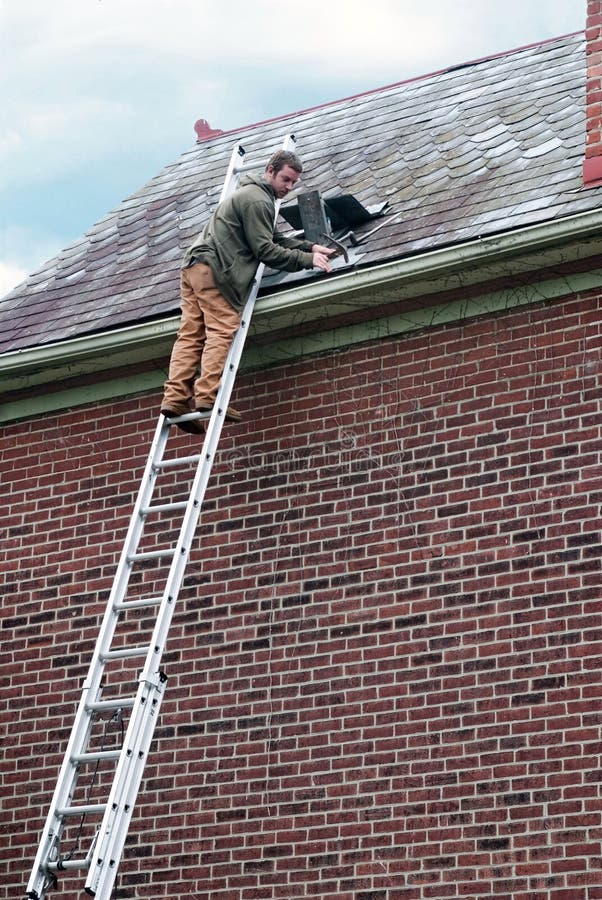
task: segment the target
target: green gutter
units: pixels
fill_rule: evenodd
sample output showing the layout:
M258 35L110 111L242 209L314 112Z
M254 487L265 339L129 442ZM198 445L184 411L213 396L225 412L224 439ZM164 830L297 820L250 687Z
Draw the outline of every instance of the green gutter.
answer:
M291 287L284 292L264 297L257 306L263 314L276 309L286 302L287 309L298 309L305 304L328 298L329 302L341 295L380 291L385 286L428 276L432 280L450 272L478 267L484 262L495 263L513 257L549 249L577 238L581 241L602 234L602 209L487 237L448 248L433 251L360 270L354 270L338 278L319 279L298 288ZM483 279L462 279L463 286ZM538 260L534 268L539 268L544 260ZM595 245L596 252L601 251L599 245ZM592 254L583 252L582 258ZM490 278L498 273L487 273Z
M511 255L545 249L570 239L602 233L602 209L555 221L431 252L360 270L352 270L333 277L321 277L297 287L293 286L259 299L255 310L255 320L284 309L297 312L305 305L329 300L328 313L332 314L332 300L368 291L372 300L376 299L373 291L390 285L427 276L440 278L445 272L472 267L484 261L492 262ZM99 356L122 349L135 354L136 349L168 336L171 343L179 317L175 316L168 319L121 328L46 345L0 354L0 378L19 371L37 369L43 366L53 367L65 361L73 362L82 357ZM261 322L254 332L261 333Z
M110 355L120 351L124 353L122 364L134 361L139 357L139 353L164 341L171 346L179 320L179 316L172 317L149 323L144 323L40 346L0 354L0 390L8 376L27 372L34 375L30 383L36 383L35 374L47 368L55 369L64 364L74 365L79 361L94 357L104 360ZM96 371L102 370L97 367L89 370Z

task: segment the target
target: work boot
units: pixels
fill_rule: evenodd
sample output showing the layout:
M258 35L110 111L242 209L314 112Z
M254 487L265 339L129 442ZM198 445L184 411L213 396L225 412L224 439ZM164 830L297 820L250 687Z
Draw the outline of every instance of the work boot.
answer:
M232 407L228 405L225 415L225 421L237 423L241 421L242 417L241 413ZM213 409L213 404L200 404L196 406L196 410L201 413L211 413Z

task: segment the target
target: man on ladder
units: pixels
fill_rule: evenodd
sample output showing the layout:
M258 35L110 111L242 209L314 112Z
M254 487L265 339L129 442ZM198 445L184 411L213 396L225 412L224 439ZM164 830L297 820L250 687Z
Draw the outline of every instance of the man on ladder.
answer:
M164 401L115 575L36 856L27 889L29 900L44 900L59 874L82 869L86 871L85 892L99 900L110 899L167 680L161 662L228 406L263 271L264 259L276 267L292 270L315 267L328 271L332 250L275 234L275 214L280 202L298 179L300 164L295 156L272 157L263 179L248 179L238 191L239 177L254 166L244 164L245 148L235 145L216 213L186 258L183 278L185 306L184 323L176 344ZM199 406L214 403L200 454L164 457L173 425L197 425L202 416L189 408L199 356L203 355L201 384L193 394ZM128 719L120 748L109 750L97 746L95 725L105 713L118 711ZM222 319L233 309L239 328L232 322L225 341L231 349L218 349L209 368L209 390L204 380L206 350L211 347L210 335L217 329L224 344ZM188 472L193 465L195 469L187 502L168 494L174 469ZM60 849L65 827L87 820L92 832L66 853ZM152 590L140 594L136 577L150 559L156 568ZM135 629L129 631L128 614L146 608L156 613L137 620ZM106 767L93 798L88 790L99 764ZM158 525L164 527L165 541L157 545L155 538ZM295 138L288 134L282 148L287 154ZM249 291L240 316L237 299ZM146 525L151 525L150 543L146 543ZM159 503L152 500L156 494L166 490ZM79 771L86 775L78 789ZM171 414L186 409L181 417ZM268 223L268 210L274 218Z
M182 318L171 356L168 379L165 384L161 413L169 419L192 413L191 402L197 412L208 413L212 409L229 349L241 321L241 314L259 263L274 269L294 272L314 268L330 272L329 259L337 250L280 234L274 227L276 202L283 199L294 187L302 171L302 164L297 155L290 150L280 150L271 157L262 176L246 176L238 189L218 205L211 218L184 257L181 275ZM204 433L202 419L183 419L176 423L182 430L195 434ZM240 421L240 414L229 405L224 416L227 421Z

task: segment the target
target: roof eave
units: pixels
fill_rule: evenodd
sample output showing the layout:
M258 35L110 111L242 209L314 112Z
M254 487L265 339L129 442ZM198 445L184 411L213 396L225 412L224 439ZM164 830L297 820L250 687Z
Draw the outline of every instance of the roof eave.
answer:
M379 306L389 298L399 300L445 290L448 285L444 278L452 272L466 271L468 283L475 283L508 273L507 265L510 260L517 260L516 271L520 271L520 260L529 257L528 269L533 270L535 264L553 265L557 260L549 256L538 260L532 256L575 242L573 256L562 253L562 261L576 257L585 258L594 254L594 249L586 243L602 233L602 210L594 210L489 236L364 268L351 269L329 277L321 277L260 297L255 308L252 333L261 334L315 320L325 320L346 311ZM0 354L0 393L6 393L87 373L104 371L145 360L165 358L169 353L179 320L177 315L153 321L83 336L45 345Z

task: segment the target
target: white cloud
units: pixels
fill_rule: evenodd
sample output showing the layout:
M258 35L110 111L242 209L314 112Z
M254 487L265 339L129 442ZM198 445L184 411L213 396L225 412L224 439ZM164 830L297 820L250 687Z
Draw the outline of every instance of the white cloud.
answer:
M29 228L12 225L8 225L0 229L0 296L4 295L37 269L47 260L55 256L65 246L64 237L55 235L50 235L35 227Z
M62 103L51 101L32 101L16 114L12 111L13 124L0 133L0 189L7 185L13 187L22 182L34 183L47 178L49 173L57 174L71 170L81 160L88 166L107 152L106 144L98 138L104 131L109 132L119 127L120 122L127 119L127 113L119 103L84 98L67 100ZM0 115L6 120L11 113L7 105Z
M3 156L8 157L13 155L22 148L23 142L22 136L15 130L9 127L6 132L0 135L0 163Z
M5 45L0 62L0 87L5 86L3 102L5 124L26 144L35 139L33 116L39 120L45 108L49 131L44 138L52 147L57 140L88 151L109 129L128 142L135 140L140 120L154 115L168 129L178 113L190 115L180 147L193 140L194 118L207 117L215 127L230 128L254 121L243 113L246 107L257 108L280 90L280 109L268 111L267 116L294 111L286 97L296 96L301 85L310 86L317 103L336 100L361 88L365 90L545 37L574 22L584 26L586 0L542 0L533 6L521 0L505 0L501 16L499 0L375 0L365 3L358 0L305 0L299 8L276 0L151 0L32 0L0 6L0 19ZM50 170L59 163L52 151L47 163ZM524 41L508 36L524 32Z
M0 261L0 298L6 294L20 283L26 279L28 273L24 269L10 264L4 263Z

